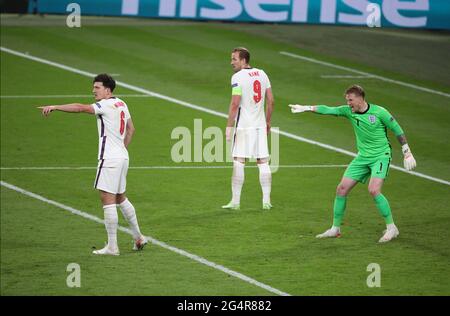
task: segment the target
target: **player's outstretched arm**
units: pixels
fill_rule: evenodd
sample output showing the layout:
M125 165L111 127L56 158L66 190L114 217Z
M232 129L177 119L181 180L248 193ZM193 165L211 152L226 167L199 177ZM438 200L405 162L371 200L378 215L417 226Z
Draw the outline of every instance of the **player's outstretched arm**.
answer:
M37 107L42 110L42 115L47 116L53 111L60 111L72 113L82 113L95 114L95 112L92 106L93 105L88 105L77 103L72 103L74 104L59 105L39 106L41 107Z
M348 116L348 111L349 107L346 105L338 106L316 105L305 105L293 104L289 104L289 107L291 107L291 112L294 113L311 112L323 115L344 116Z
M402 146L402 150L404 157L404 168L409 171L413 170L416 166L416 161L413 155L412 154L408 144L406 138L405 134L402 134L396 137Z
M311 112L315 112L315 106L308 105L290 104L289 105L290 109L291 107L291 112L294 113Z

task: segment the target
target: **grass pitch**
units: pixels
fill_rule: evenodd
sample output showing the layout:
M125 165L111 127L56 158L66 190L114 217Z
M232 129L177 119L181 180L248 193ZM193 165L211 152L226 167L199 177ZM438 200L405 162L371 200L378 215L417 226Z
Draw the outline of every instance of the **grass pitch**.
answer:
M364 185L358 185L350 195L341 238L333 240L318 240L313 237L330 226L335 187L352 157L280 135L280 165L304 167L282 167L273 175L272 198L274 209L268 212L261 211L261 196L257 168L247 168L240 211L224 211L219 207L229 201L231 168L137 169L143 167L231 166L226 163L173 163L170 152L177 140L171 139L173 128L184 126L193 131L194 119L202 119L203 129L212 126L225 127L225 118L155 97L128 95L141 93L119 86L116 91L128 103L137 132L130 147L131 167L128 177L128 196L137 209L140 226L144 234L242 274L280 291L293 295L450 295L449 207L449 185L391 169L383 191L390 202L400 234L399 238L385 245L377 244L385 225ZM358 83L365 87L369 101L384 106L393 113L405 131L418 164L417 172L449 182L450 178L450 97L371 78L326 78L331 75L353 75L345 71L281 55L285 51L450 94L450 66L446 55L450 47L449 33L335 27L254 25L96 18L86 18L80 29L67 29L63 17L30 17L2 16L1 46L6 48L93 73L107 72L115 75L117 80L222 113L227 113L230 96L230 50L236 46L246 46L252 53L251 65L265 69L271 79L276 102L272 125L290 133L354 152L355 148L352 128L346 120L316 115L292 115L288 103L344 104L342 93L349 84ZM118 235L121 257L93 257L91 247L102 247L106 236L102 225L1 185L1 295L275 295L270 291L156 245L137 253L131 251L131 237L122 231ZM76 102L91 103L91 78L1 51L1 180L41 196L101 218L103 214L97 193L92 187L95 175L97 148L96 122L94 116L54 113L45 120L35 106ZM66 266L73 262L81 266L81 288L68 288ZM378 263L381 268L381 287L369 288L366 283L369 263ZM390 133L395 165L401 165L401 151L394 136ZM409 45L408 55L392 47ZM127 225L119 215L121 226ZM357 45L352 38L361 38Z

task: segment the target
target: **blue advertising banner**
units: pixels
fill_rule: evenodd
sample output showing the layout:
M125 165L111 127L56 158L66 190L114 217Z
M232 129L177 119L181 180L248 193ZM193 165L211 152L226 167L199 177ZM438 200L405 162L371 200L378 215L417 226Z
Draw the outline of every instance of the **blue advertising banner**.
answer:
M54 14L67 14L71 11L66 9L70 3L76 3L80 5L82 15L133 16L143 17L185 19L236 21L247 22L298 23L371 26L450 29L450 0L289 0L34 0L29 3L29 13L36 12Z

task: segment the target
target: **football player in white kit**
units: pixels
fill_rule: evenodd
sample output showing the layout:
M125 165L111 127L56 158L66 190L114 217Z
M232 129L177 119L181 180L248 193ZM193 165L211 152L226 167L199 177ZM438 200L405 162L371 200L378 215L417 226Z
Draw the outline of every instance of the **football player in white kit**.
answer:
M240 47L233 49L231 56L231 64L235 74L231 77L232 94L226 130L226 137L227 141L232 141L233 171L232 178L232 200L221 208L240 210L240 201L241 191L244 181L244 167L247 158L256 158L259 171L259 178L263 195L262 209L268 210L272 208L270 197L272 177L269 165L269 154L267 140L267 136L270 131L272 113L274 101L270 82L268 77L262 69L253 68L249 65L250 59L250 52L245 48ZM234 135L231 134L234 126ZM263 108L265 103L266 109Z
M108 238L108 244L102 249L92 251L98 255L119 255L119 249L117 243L117 236L118 218L116 205L118 204L133 233L134 243L133 250L141 250L148 241L141 233L139 227L134 206L127 198L125 194L126 188L126 179L129 162L129 158L127 148L135 131L133 123L126 103L112 94L116 84L113 78L106 74L98 74L93 81L93 91L96 102L89 105L77 103L62 105L53 105L41 107L43 115L48 116L51 112L56 110L66 112L95 114L97 118L99 141L98 167L94 187L99 190L104 212L104 220Z

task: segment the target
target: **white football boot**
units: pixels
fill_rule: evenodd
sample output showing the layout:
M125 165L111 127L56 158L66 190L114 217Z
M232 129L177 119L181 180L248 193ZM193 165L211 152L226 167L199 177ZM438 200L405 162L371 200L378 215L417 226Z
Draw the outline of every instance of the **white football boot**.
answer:
M240 210L240 205L238 202L237 204L232 202L232 201L227 204L228 205L223 205L222 208L223 209Z
M399 231L395 224L390 224L387 229L383 232L383 236L380 238L379 243L383 243L388 242L395 238L399 235Z
M142 250L147 243L148 243L148 239L144 236L142 235L139 239L134 241L133 249L134 251L138 251Z
M269 210L274 207L270 204L272 203L263 203L262 208L264 210Z
M333 226L333 227L324 232L324 233L316 235L316 238L337 238L341 236L340 229L341 228L337 227Z
M116 256L120 255L119 250L118 248L114 249L110 249L110 248L107 244L105 247L99 250L95 250L94 249L93 254L100 255L109 255Z

